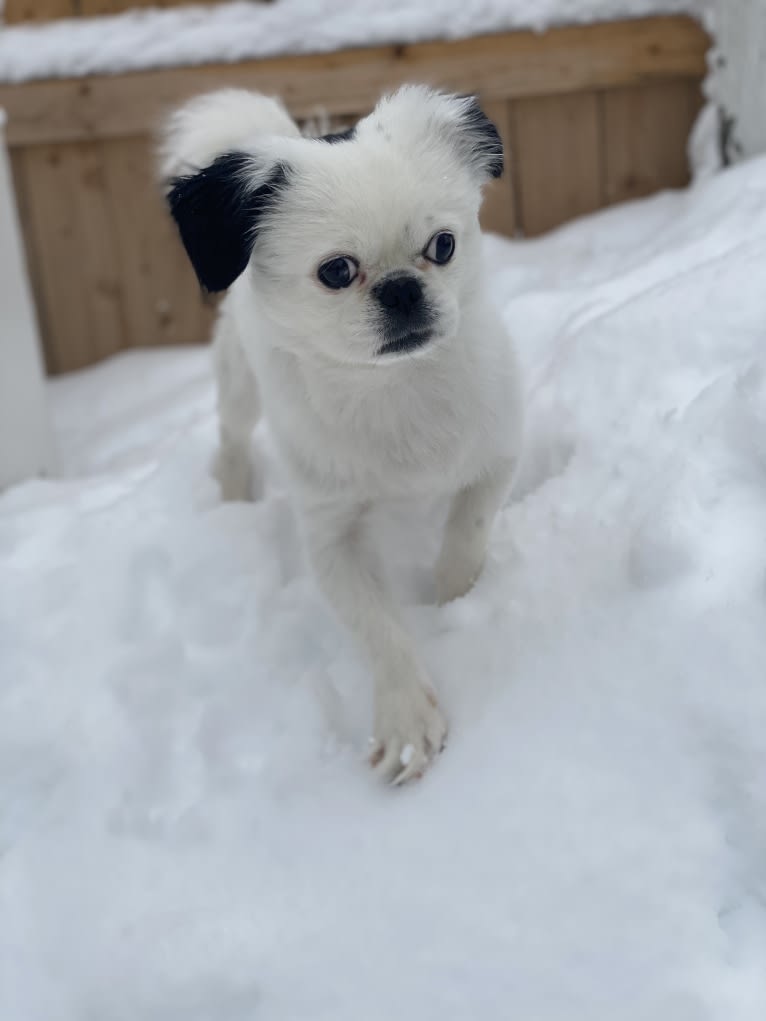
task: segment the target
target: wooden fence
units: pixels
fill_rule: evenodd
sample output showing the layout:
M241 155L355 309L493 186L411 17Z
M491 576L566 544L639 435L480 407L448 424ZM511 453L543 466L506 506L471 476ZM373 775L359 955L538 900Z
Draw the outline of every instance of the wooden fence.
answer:
M127 347L205 341L213 312L201 297L153 180L153 133L162 114L189 96L224 84L251 87L282 96L298 120L321 112L349 123L370 110L381 91L414 79L480 95L484 108L496 122L511 154L509 172L490 188L484 210L484 226L510 236L538 234L582 213L687 181L686 140L699 106L708 38L690 18L668 17L551 30L544 34L520 32L455 41L383 47L219 65L0 86L0 104L9 114L7 131L29 265L50 373L83 367Z
M151 7L155 8L187 6L191 3L202 3L211 4L223 2L225 0L5 0L4 18L7 24L50 21L59 19L97 16L121 13L128 10Z

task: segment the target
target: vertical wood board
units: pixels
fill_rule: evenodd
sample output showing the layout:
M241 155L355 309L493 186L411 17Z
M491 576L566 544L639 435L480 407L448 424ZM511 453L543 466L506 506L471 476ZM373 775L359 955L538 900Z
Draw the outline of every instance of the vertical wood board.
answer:
M514 137L517 150L515 162L520 224L525 235L532 236L542 233L569 219L594 211L603 204L603 192L600 145L600 117L598 96L596 91L516 100L513 105Z
M198 285L154 177L154 154L151 140L144 138L112 140L105 148L105 174L114 227L112 238L124 287L125 301L123 312L129 347L201 342L208 338L213 314L212 307L203 303Z
M681 187L688 183L689 171L686 147L689 133L701 101L699 85L684 79L605 91L603 95L604 132L605 198L607 205L644 196L663 188Z
M38 263L36 294L43 310L41 319L45 329L45 348L51 370L58 371L85 366L122 348L125 344L122 284L114 243L114 226L107 196L102 143L79 142L53 146L35 146L25 151L22 164L25 181L25 213L28 250Z

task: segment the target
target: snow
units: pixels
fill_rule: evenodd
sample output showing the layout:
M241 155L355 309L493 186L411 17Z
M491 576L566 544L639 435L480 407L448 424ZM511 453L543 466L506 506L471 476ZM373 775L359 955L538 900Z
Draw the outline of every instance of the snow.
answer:
M450 745L421 783L397 792L377 785L365 764L371 695L365 672L307 576L289 506L265 428L257 432L254 454L265 476L265 497L255 505L222 505L207 470L214 446L214 397L205 349L135 352L50 385L66 478L17 486L0 498L0 1014L15 1021L323 1021L466 1018L607 1021L760 1021L766 1014L766 330L763 279L766 250L766 159L731 169L691 189L608 211L536 241L486 240L487 268L524 363L529 400L529 454L516 494L495 525L488 568L468 598L442 609L430 605L431 511L385 517L388 557L451 722Z
M693 180L698 182L717 174L724 167L724 155L722 151L720 111L715 102L708 101L697 116L687 143L687 152Z
M355 0L341 5L334 0L278 0L270 5L241 1L209 7L195 6L172 9L139 9L115 16L57 21L42 25L20 25L0 30L0 81L19 81L49 77L117 73L132 70L250 59L292 53L325 52L347 47L469 37L485 33L524 28L540 30L554 24L571 24L663 14L684 13L706 16L711 0L526 0L440 0L439 4L415 3L410 0Z

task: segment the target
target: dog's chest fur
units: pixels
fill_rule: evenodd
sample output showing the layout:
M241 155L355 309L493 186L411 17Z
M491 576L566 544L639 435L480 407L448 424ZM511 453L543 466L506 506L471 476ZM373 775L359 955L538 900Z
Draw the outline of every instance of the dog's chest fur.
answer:
M426 357L384 366L321 366L280 351L261 349L256 356L258 375L262 382L264 405L279 447L298 479L320 490L358 492L360 498L393 497L448 491L474 480L497 453L504 434L512 437L511 423L504 421L513 402L507 385L512 378L507 363L512 355L506 341L507 355L486 348L487 338L472 347L460 336L443 349Z

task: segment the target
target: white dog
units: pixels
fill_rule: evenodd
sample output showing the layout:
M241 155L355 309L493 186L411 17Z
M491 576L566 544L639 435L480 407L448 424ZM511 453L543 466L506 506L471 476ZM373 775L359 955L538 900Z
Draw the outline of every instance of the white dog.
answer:
M251 491L249 440L259 414L259 397L289 475L316 577L329 602L366 651L376 682L373 764L384 778L397 784L419 775L445 742L447 727L422 660L390 594L369 524L369 507L390 498L453 495L436 574L438 600L443 603L466 594L483 568L491 524L505 496L521 451L521 405L519 378L511 343L487 292L478 217L484 183L503 172L502 146L497 132L473 98L448 95L420 86L407 86L384 98L353 130L319 139L304 138L278 101L233 89L194 99L172 117L167 129L162 168L170 208L202 287L213 293L229 288L215 332L220 411L219 477L225 499L249 499Z

